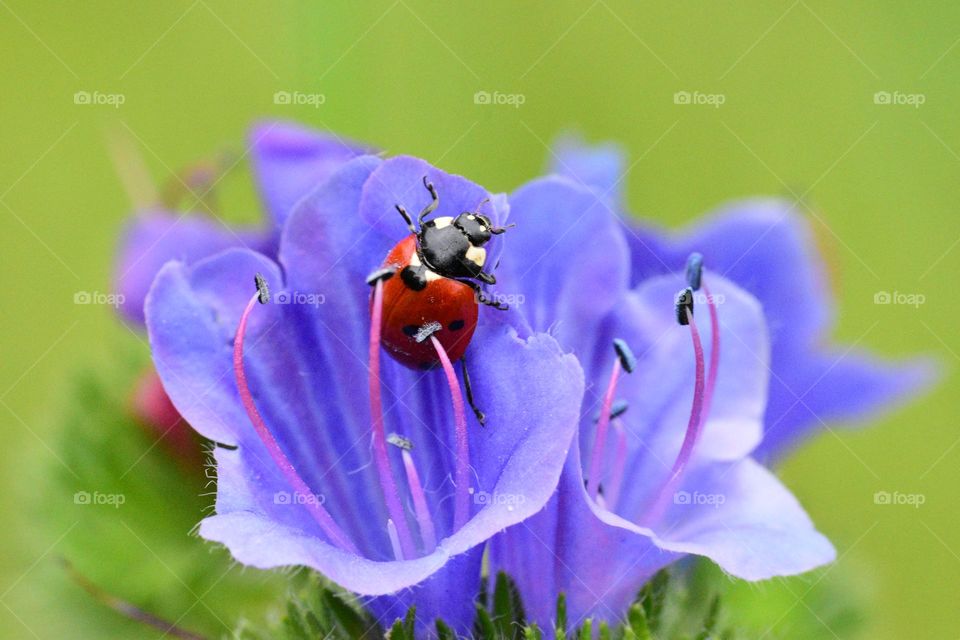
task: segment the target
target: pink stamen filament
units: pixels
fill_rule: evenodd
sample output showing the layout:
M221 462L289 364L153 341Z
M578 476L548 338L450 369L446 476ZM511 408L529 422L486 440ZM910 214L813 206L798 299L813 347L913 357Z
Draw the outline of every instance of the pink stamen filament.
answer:
M616 438L615 451L613 465L610 479L605 488L605 495L608 509L612 511L616 510L622 485L628 449L626 431L620 419L615 419L611 422Z
M314 494L300 476L275 439L259 413L248 385L243 362L243 347L248 318L254 306L258 304L259 292L251 298L242 315L235 336L233 358L233 367L241 401L256 432L272 459L294 491L303 497L302 501L315 520L332 543L345 550L355 554L359 553L355 546L335 522L319 501L307 499Z
M453 532L457 531L465 525L469 518L470 513L469 500L469 449L463 396L455 371L445 350L435 336L431 335L430 339L435 349L443 367L451 394L455 420L456 440L455 498L454 521Z
M599 492L601 471L600 470L605 449L608 429L617 382L622 368L621 362L618 357L614 363L612 373L603 399L600 416L596 425L595 437L587 479L587 492L592 499L596 500Z
M411 558L415 557L415 549L404 511L400 499L388 456L383 414L380 381L380 359L383 294L382 280L378 280L375 284L372 309L369 348L369 388L371 408L374 457L381 487L389 514L399 539L400 548L404 557Z
M715 301L706 283L702 282L702 288L707 299L711 328L711 344L707 377L704 395L702 419L704 422L710 411L713 395L715 389L718 370L720 353L720 334L718 314Z
M687 427L680 451L673 465L670 475L655 495L651 508L647 510L642 519L643 524L650 525L661 517L666 508L667 501L675 492L679 484L684 471L692 456L692 452L701 432L704 400L705 376L704 355L700 336L692 312L688 309L685 311L691 334L695 358L695 385L690 415Z
M417 521L419 526L425 554L430 554L436 547L436 535L434 526L420 479L411 454L406 450L402 450L402 457L410 490L412 495Z

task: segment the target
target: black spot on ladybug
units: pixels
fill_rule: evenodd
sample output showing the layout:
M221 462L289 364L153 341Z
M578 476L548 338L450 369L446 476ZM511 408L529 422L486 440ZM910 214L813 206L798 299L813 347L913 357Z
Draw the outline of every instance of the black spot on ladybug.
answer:
M405 335L412 337L418 333L419 329L418 325L405 325L402 330Z
M462 329L465 325L465 321L461 319L456 320L448 324L448 329L452 331L457 331Z
M425 270L423 266L415 267L407 265L401 272L401 278L405 285L412 290L417 291L421 291L426 287L427 283L425 275Z

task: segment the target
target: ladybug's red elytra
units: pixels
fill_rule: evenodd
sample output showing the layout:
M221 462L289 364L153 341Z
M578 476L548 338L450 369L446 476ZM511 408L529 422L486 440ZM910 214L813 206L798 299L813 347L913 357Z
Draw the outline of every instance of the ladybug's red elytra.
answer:
M422 181L432 197L432 202L419 213L416 227L403 205L395 205L411 232L391 249L380 268L368 277L368 284L375 285L382 280L383 296L381 344L394 359L410 369L430 370L441 362L429 337L435 337L452 361L461 360L468 400L481 425L484 421L483 413L475 406L466 367L465 354L477 324L479 303L505 311L508 306L486 296L480 284L494 284L496 280L493 274L483 271L488 256L484 245L495 235L503 234L507 228L494 226L488 216L475 212L464 212L455 217L448 216L425 220L439 205L438 192L425 176Z

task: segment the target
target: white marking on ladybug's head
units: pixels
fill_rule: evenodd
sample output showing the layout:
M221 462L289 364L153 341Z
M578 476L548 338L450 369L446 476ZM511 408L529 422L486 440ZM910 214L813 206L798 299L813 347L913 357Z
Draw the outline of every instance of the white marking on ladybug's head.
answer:
M449 226L453 223L454 218L447 216L438 217L431 220L436 228L439 229Z
M466 254L466 258L481 267L483 267L485 263L487 254L486 249L482 247L478 247L471 245Z

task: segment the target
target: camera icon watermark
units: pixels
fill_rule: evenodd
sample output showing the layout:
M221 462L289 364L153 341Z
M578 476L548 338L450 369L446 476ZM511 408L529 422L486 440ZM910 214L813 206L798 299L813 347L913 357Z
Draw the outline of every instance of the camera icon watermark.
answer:
M111 506L118 508L127 502L125 494L119 493L116 494L102 493L98 491L90 492L82 490L76 492L73 497L74 504L87 506L92 505L98 506L103 505Z
M679 91L674 93L673 98L673 103L677 105L711 106L715 108L719 108L726 102L726 98L725 94L717 93L705 93L698 91L688 92L690 91Z
M877 105L906 106L910 106L917 108L926 103L926 95L922 93L906 93L898 91L889 92L887 91L879 91L873 94L873 103Z
M685 506L710 506L718 508L725 503L726 499L725 494L715 493L703 493L698 491L690 492L681 490L674 493L673 498L674 504Z
M473 97L474 104L481 105L512 106L518 108L527 102L524 94L520 93L505 93L497 91L491 92L481 90L475 93Z
M890 305L913 306L915 309L926 303L926 295L919 293L904 293L896 291L879 291L874 294L873 302L877 305Z
M898 506L903 505L918 508L926 502L926 498L925 494L919 493L902 493L898 491L891 492L885 491L876 491L873 496L873 503L881 506L894 505Z
M111 106L117 109L126 102L126 96L121 93L106 93L98 91L88 92L90 91L76 91L73 96L73 101L75 105Z
M112 306L116 309L123 305L125 301L125 295L117 293L104 293L96 291L78 291L74 293L73 300L74 304L81 305L105 305Z
M273 94L273 103L277 105L302 106L304 105L318 108L326 103L326 95L321 93L311 93L296 91L278 91Z

